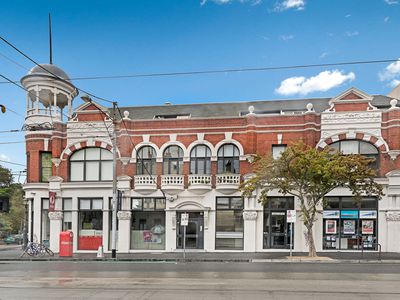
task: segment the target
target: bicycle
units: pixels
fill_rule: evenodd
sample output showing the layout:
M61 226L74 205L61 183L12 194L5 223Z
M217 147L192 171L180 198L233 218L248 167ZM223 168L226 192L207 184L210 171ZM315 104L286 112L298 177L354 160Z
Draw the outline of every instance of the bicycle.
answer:
M45 246L45 245L33 242L28 242L27 246L26 247L20 257L22 258L26 253L28 256L32 256L41 257L47 254L50 256L54 256L54 254L52 250Z

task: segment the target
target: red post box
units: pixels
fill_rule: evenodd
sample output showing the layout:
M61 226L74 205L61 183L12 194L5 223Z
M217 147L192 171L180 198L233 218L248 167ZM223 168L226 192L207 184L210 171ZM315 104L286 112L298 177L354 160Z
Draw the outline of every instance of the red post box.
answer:
M72 257L73 255L73 233L70 231L63 231L65 232L60 232L59 252L59 256L62 257Z

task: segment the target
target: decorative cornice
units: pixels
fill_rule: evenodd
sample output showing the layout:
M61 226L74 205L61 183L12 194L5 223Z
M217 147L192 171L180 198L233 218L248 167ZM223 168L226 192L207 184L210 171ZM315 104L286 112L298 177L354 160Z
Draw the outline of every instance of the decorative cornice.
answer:
M59 211L55 211L53 212L49 212L48 215L50 220L62 220L63 218L63 212Z
M119 211L117 214L119 220L130 220L131 218L131 211Z
M253 221L257 219L257 215L258 215L257 211L244 211L243 214L243 219L247 221Z
M400 220L400 211L389 211L387 212L386 213L386 221L394 221L399 222Z

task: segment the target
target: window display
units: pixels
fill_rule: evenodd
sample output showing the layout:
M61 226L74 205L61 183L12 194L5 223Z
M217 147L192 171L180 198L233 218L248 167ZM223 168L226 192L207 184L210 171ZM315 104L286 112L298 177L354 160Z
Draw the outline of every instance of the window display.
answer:
M81 250L97 250L99 246L103 245L103 210L102 212L103 199L99 198L97 199L79 199L79 226L78 249Z
M358 201L351 197L326 197L323 215L324 220L323 243L323 249L361 250L361 248L371 250L376 248L377 236L376 237L377 219L377 214L378 202L376 198L366 197ZM366 207L375 210L364 210Z
M165 250L165 198L135 198L131 200L132 217L131 234L131 249L150 250Z

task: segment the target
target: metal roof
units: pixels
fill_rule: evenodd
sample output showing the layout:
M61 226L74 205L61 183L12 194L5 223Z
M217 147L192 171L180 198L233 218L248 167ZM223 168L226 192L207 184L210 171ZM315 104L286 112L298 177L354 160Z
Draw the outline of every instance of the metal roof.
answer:
M329 101L333 98L309 98L307 99L279 100L264 100L237 102L206 103L196 104L189 104L148 106L143 106L121 107L121 112L128 111L130 119L137 120L153 119L155 116L190 115L190 118L207 118L230 117L236 117L247 114L250 106L254 106L254 113L259 114L270 114L284 112L307 111L306 104L313 103L313 109L317 112L322 112L329 108ZM389 108L391 98L383 95L373 95L372 105L378 108Z

